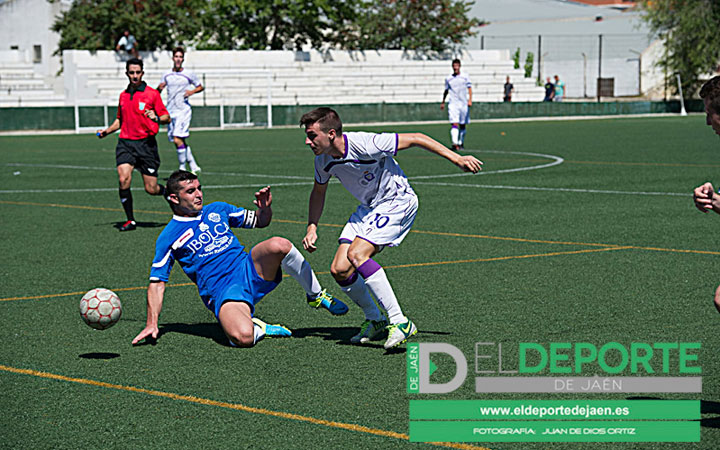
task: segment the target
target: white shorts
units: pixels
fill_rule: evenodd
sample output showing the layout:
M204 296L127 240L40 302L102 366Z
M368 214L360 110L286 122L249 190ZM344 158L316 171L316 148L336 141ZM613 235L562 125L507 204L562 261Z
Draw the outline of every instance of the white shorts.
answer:
M448 103L448 117L450 123L467 124L470 122L469 109L467 105Z
M359 237L381 248L385 246L393 247L399 245L409 232L414 222L418 208L418 198L412 194L381 203L372 209L364 205L360 205L352 215L343 229L339 239L339 243L348 243Z
M173 141L173 137L186 138L189 136L189 130L192 114L192 110L190 108L177 112L171 113L171 121L168 125L168 138L171 143Z

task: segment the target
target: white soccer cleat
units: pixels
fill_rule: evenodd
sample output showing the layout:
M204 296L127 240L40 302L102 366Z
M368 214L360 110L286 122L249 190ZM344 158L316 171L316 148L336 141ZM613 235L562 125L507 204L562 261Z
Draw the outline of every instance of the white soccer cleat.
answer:
M393 324L387 327L388 333L388 338L383 346L386 350L397 346L407 341L408 338L417 333L417 328L411 320L406 318L407 321L403 323Z

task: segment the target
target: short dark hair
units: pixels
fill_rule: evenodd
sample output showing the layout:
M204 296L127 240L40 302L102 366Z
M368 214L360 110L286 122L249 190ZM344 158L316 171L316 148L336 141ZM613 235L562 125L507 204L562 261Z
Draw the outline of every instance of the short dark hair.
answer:
M460 60L456 58L457 59L453 59L452 63L453 65L456 64L456 63L461 65L461 61Z
M181 182L191 180L195 180L199 178L191 172L184 170L177 170L171 174L167 181L166 188L166 196L168 197L172 194L177 195L181 188Z
M129 65L139 65L141 68L141 70L144 70L143 62L141 59L137 58L132 58L126 61L126 73L129 69Z
M335 130L337 134L342 134L342 122L336 111L327 107L322 107L313 110L303 115L300 120L300 126L309 127L318 122L321 131L326 133L333 129Z
M184 57L185 52L184 48L180 46L176 46L172 51L172 55L173 55L178 52L182 53Z
M720 76L715 76L705 83L700 90L700 96L703 100L708 99L709 101L709 106L715 113L720 113Z

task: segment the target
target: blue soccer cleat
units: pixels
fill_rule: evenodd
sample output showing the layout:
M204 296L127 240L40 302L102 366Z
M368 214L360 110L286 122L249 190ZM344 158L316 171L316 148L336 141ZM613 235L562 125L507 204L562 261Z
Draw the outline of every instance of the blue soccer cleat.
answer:
M321 307L327 310L334 315L343 315L347 313L349 309L347 305L329 294L323 289L316 297L312 297L308 295L307 298L308 305L314 308L319 308Z
M253 323L254 323L263 329L266 337L289 337L292 335L291 330L284 326L279 324L268 324L257 318L252 318Z

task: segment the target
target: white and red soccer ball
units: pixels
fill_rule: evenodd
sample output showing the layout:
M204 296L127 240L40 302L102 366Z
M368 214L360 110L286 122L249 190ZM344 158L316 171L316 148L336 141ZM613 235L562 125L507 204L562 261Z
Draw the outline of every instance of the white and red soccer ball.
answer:
M100 330L106 329L117 323L121 316L122 312L122 306L119 298L112 290L101 288L97 288L89 291L82 297L79 308L81 316L85 323L91 327Z

